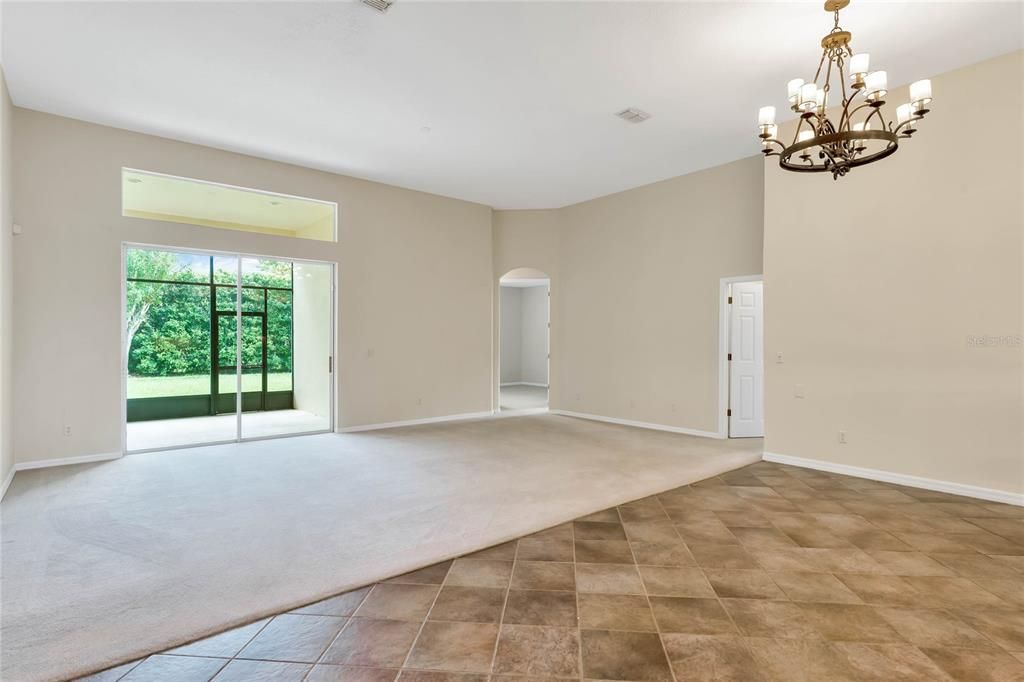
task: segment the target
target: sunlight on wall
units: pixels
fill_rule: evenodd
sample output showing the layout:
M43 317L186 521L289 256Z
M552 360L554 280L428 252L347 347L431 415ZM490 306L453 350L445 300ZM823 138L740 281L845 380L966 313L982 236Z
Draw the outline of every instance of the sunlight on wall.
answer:
M204 181L122 168L122 212L123 216L291 237L324 241L336 241L337 205L334 203L230 186Z

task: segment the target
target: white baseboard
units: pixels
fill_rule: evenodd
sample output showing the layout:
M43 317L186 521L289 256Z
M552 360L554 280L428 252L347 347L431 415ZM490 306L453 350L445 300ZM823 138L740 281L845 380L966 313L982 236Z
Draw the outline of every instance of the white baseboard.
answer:
M365 431L395 428L402 427L447 422L477 419L494 416L492 411L479 412L458 414L419 419L343 427L337 429L337 433L351 433Z
M534 408L520 408L522 409L511 408L501 409L493 413L494 418L505 418L543 414L549 414L549 408L545 407L536 407Z
M520 381L521 382L515 382L501 383L500 385L501 387L522 386L528 386L545 388L549 388L549 385L544 383L540 383Z
M89 463L113 460L121 458L124 455L120 452L114 452L110 453L102 453L72 457L37 460L16 463L14 468L18 471Z
M929 490L1019 506L1024 506L1024 494L1015 493L988 488L897 473L781 454L764 452L763 459L772 462L891 483L904 486Z
M119 452L101 453L80 456L27 461L15 463L0 489L0 500L4 496L13 479L16 472L37 469L108 461L121 458L123 454Z
M598 415L574 412L565 410L554 409L549 411L554 414L634 427L696 436L717 439L725 438L717 432L713 432L680 427L622 419Z
M12 465L10 470L4 479L2 485L0 488L0 500L2 500L8 489L12 481L17 470L16 465Z

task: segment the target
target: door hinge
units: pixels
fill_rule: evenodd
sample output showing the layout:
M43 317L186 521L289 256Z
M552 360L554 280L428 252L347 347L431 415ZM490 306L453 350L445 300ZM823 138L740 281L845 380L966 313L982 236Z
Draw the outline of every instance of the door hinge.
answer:
M733 303L733 297L731 296L729 296L727 300L728 305Z
M329 356L328 361L329 373L333 373L333 356Z
M727 355L727 359L728 361L732 361L732 353L728 353Z
M727 409L727 416L731 416L731 408L729 409Z

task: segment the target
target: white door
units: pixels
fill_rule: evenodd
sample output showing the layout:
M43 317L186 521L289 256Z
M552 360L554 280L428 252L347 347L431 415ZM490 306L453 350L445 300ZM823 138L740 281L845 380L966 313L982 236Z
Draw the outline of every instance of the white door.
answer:
M764 435L763 388L764 367L763 354L763 281L733 283L731 287L729 363L729 437L760 437Z

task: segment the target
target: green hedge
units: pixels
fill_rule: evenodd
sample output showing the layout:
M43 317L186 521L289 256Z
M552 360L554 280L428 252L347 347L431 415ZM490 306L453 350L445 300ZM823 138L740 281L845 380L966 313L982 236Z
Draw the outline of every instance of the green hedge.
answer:
M145 377L208 374L211 368L211 307L209 286L180 283L158 283L127 281L128 311L144 310L143 320L132 339L127 361L129 375ZM290 372L292 368L292 292L269 291L267 306L267 363L269 372ZM178 254L133 249L128 252L127 269L129 279L156 279L183 282L209 281L209 275L200 280L196 271L182 267ZM289 263L261 261L259 271L243 273L243 285L291 287L291 267ZM258 365L261 361L261 331L258 318L243 318L242 361L244 365ZM219 360L222 365L235 364L235 320L234 316L221 318ZM263 290L243 289L243 310L263 310ZM235 289L218 289L223 309L233 310ZM216 282L234 282L235 275L231 272L216 272Z

